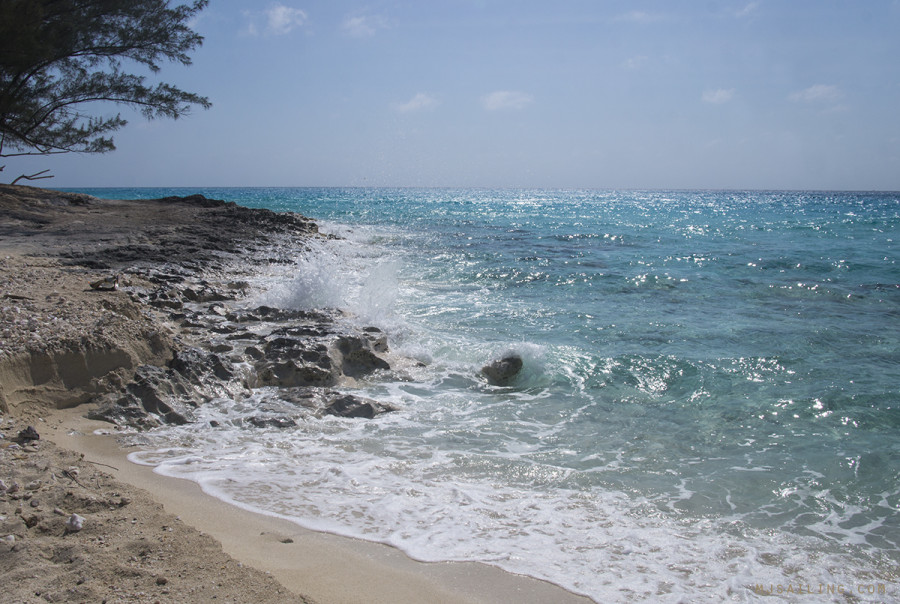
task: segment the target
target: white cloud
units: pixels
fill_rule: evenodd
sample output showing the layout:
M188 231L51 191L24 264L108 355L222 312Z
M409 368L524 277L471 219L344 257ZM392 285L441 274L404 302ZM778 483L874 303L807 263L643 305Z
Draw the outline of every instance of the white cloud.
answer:
M632 70L636 70L642 68L648 61L648 57L643 55L637 55L626 60L623 64L626 69Z
M307 15L303 10L286 6L282 4L275 4L265 10L267 25L266 32L275 35L283 35L304 24L307 19Z
M434 98L424 93L418 93L411 99L404 103L394 103L393 108L397 111L403 113L422 110L432 108L438 104L438 101Z
M735 13L736 17L742 18L747 17L754 13L759 7L759 2L754 1L749 3L741 9Z
M723 104L733 99L735 93L735 89L717 89L713 90L705 90L702 95L702 100L707 103L714 104Z
M246 22L244 26L240 31L240 35L253 36L260 35L254 19L253 12L244 10L242 14Z
M834 101L838 99L842 96L839 87L832 85L817 84L805 89L790 94L788 98L794 102L806 102L810 103L817 102L825 102Z
M243 11L243 15L246 21L244 28L240 31L241 35L257 36L263 33L267 35L284 35L301 26L307 21L307 14L302 10L277 3L262 11Z
M648 23L662 20L663 16L658 13L649 13L645 11L635 10L621 15L615 20L619 21L623 21L639 23Z
M522 109L528 105L533 101L533 97L529 94L519 91L496 91L482 97L482 103L485 109L492 111L506 109Z
M368 15L357 15L348 17L342 24L342 30L350 36L359 38L372 37L379 29L387 28L387 22L383 17Z

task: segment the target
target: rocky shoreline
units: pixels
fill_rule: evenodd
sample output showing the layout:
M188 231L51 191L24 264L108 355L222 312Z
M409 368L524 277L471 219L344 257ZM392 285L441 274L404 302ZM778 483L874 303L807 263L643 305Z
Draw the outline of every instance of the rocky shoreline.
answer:
M200 196L131 202L99 200L80 195L7 186L0 189L0 201L8 213L0 229L5 249L23 250L27 253L4 259L2 326L5 344L0 353L0 375L18 374L16 379L0 380L0 411L45 404L63 407L89 402L97 404L90 417L142 429L169 423L193 422L195 408L220 395L239 399L262 387L278 387L280 399L297 405L297 413L369 418L391 410L391 406L340 391L341 385L377 372L391 372L385 335L375 327L353 328L335 309L303 310L243 306L250 287L245 277L262 264L291 264L312 238L321 237L314 222L297 214L255 210ZM63 311L74 296L97 309L86 319ZM256 418L256 424L285 428L295 423L287 409L282 415ZM44 276L58 291L29 295L44 273L63 273L68 279ZM55 323L65 328L42 334L40 327ZM28 315L28 320L16 321L14 315Z
M71 406L80 414L136 429L195 421L198 407L216 397L246 398L261 387L278 391L277 400L244 421L257 427L290 428L300 416L336 415L368 419L392 407L342 391L341 387L372 374L393 372L386 337L376 328L354 328L338 310L296 310L246 304L253 272L271 265L290 265L312 240L321 237L314 222L300 215L254 210L198 196L147 201L111 201L49 190L0 185L0 502L0 568L5 596L20 601L162 601L207 602L212 596L232 601L310 601L287 591L269 577L231 561L212 540L183 525L137 489L120 483L76 454L59 449L41 437L54 413ZM75 517L83 530L72 530L68 524Z

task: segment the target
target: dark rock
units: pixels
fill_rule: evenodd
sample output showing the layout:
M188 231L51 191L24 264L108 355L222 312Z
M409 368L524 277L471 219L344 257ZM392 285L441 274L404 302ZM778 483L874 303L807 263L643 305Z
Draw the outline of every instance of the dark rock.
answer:
M267 306L261 306L251 310L236 310L225 315L230 321L239 323L244 322L260 322L291 323L310 322L318 324L334 323L334 316L326 311L281 309Z
M260 360L265 358L265 353L261 350L255 346L247 346L244 351L245 354L252 359L256 360Z
M264 362L256 364L256 382L253 387L271 386L286 387L321 386L331 386L336 379L332 372L316 365L304 365L292 360L287 360L280 362Z
M235 326L227 324L210 324L205 327L215 333L225 335L232 335L240 329Z
M193 420L193 410L208 399L183 376L177 371L149 365L139 366L132 382L127 385L122 395L107 402L88 414L89 419L96 419L143 428L149 428L161 424L172 424L181 425Z
M256 336L250 332L242 331L237 331L234 333L228 334L226 337L227 340L248 340L255 339Z
M481 371L490 384L494 385L503 386L508 385L519 373L523 366L523 359L518 355L510 355L499 360L493 362L483 367Z
M363 330L366 337L369 341L372 347L372 350L376 352L388 352L387 336L382 331L382 330L376 327L365 327Z
M183 308L183 305L181 301L167 298L158 298L156 299L151 299L150 305L159 308L165 308L175 310L179 310Z
M296 427L296 422L292 419L288 417L271 417L269 418L256 416L252 416L247 419L248 422L254 426L260 428L282 428Z
M192 194L194 195L182 196L171 196L154 200L152 200L161 203L187 203L207 208L223 207L229 204L222 200L207 199L203 194ZM233 205L233 201L229 203Z
M390 369L389 363L377 355L372 349L372 344L367 338L360 336L341 336L335 341L334 348L340 359L339 366L342 373L350 377L359 377L370 374L379 369L384 370Z
M314 323L314 324L281 328L273 331L271 335L280 335L296 337L324 337L333 332L329 324Z
M301 360L307 363L312 363L324 369L331 370L332 362L326 346L308 338L277 337L265 342L263 353L266 359L272 362L291 360Z
M26 443L41 439L39 435L33 426L28 426L24 429L18 433L18 438L21 443Z
M328 391L318 388L285 388L280 391L278 395L279 399L294 405L300 406L309 409L320 410L324 408L325 404L325 396Z
M341 395L330 401L324 410L325 413L330 415L348 418L361 418L372 419L377 415L395 410L393 407L376 401L347 394L349 395Z
M193 348L176 351L168 367L145 365L138 367L132 381L127 384L123 393L107 396L100 406L89 414L89 418L102 420L144 429L163 424L183 424L193 421L195 408L216 396L227 395L235 376L218 355Z
M233 299L234 295L229 295L219 291L206 285L200 285L195 287L187 287L181 290L180 294L183 299L191 302L200 303L219 302Z
M306 342L296 338L282 337L276 337L266 342L266 351L270 353L290 353L296 350L303 350L306 346Z
M205 374L211 373L220 380L227 381L234 377L232 371L224 365L221 359L217 354L205 352L195 348L190 348L178 351L177 350L169 366L191 382L197 384L203 384Z

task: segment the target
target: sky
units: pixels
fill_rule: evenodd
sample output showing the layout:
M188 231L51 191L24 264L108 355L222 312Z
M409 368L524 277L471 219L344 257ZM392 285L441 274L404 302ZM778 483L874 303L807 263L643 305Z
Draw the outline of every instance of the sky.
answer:
M165 64L158 78L209 97L214 106L177 120L148 120L112 105L93 107L102 116L121 111L130 123L114 135L117 150L107 154L7 159L2 179L8 183L14 174L50 169L56 178L33 183L53 187L151 186L367 186L652 189L777 189L900 190L900 0L368 0L213 0L192 25L206 39L189 66Z

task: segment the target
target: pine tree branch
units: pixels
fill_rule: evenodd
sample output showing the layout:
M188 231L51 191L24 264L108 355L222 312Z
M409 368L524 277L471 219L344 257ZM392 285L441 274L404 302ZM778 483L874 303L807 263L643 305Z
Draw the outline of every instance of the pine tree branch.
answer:
M53 178L53 175L43 175L49 171L49 169L46 169L31 175L27 175L23 174L18 177L9 184L14 185L20 181L24 179L30 181Z

